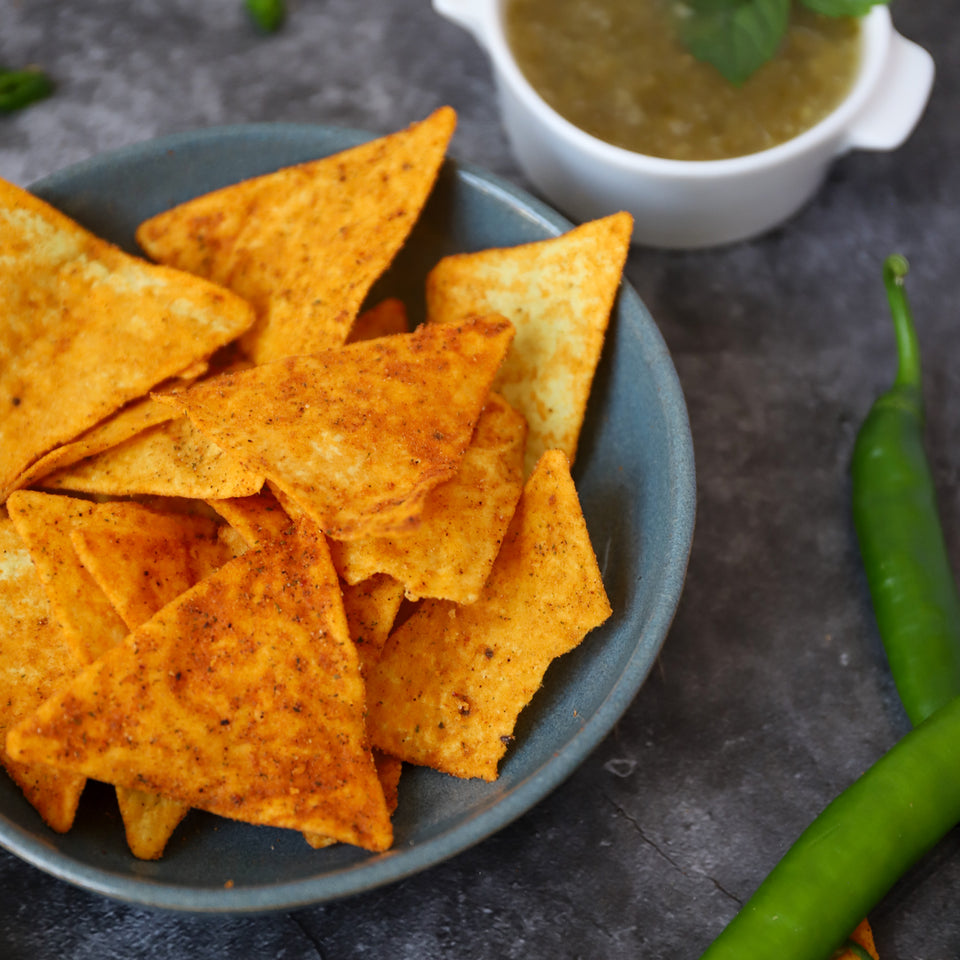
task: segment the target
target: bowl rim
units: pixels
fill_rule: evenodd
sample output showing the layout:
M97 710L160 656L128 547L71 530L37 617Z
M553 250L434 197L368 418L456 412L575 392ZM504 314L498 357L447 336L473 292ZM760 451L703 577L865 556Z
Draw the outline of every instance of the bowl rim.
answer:
M842 101L828 114L815 124L789 140L766 149L736 157L712 160L680 160L651 156L614 145L588 133L565 118L545 101L523 74L506 38L504 11L509 0L480 0L482 7L470 21L477 39L487 49L500 79L531 115L535 116L552 135L570 149L621 172L666 177L682 180L709 180L743 176L790 162L799 157L825 147L836 152L835 143L865 106L881 81L890 50L894 30L888 7L884 4L877 5L861 18L861 60L855 81Z
M585 719L576 736L564 742L548 763L536 769L496 801L411 848L396 849L384 855L317 876L228 889L173 884L139 878L77 860L56 849L47 840L0 815L0 845L23 860L72 885L131 904L195 914L253 914L316 904L366 892L418 873L472 847L517 819L568 778L599 744L633 700L648 675L665 640L680 601L693 540L696 506L696 484L693 445L688 412L679 379L660 329L630 282L624 277L615 311L636 310L657 393L661 397L671 466L670 480L676 509L669 530L656 603L653 610L628 609L623 628L639 638L620 673L595 712ZM317 124L267 122L219 126L172 134L115 149L71 165L32 183L28 189L41 195L56 194L73 179L112 164L128 164L215 140L232 138L335 137L342 142L329 153L377 135L362 130ZM554 236L572 228L572 224L554 209L508 181L473 164L451 158L446 161L453 173L473 188L504 203ZM655 637L655 649L642 649L640 636Z

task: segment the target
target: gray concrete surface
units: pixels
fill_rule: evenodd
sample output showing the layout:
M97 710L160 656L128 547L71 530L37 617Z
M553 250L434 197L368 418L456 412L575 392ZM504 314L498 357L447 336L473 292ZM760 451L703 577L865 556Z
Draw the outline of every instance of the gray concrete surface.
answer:
M760 240L698 254L634 250L626 272L661 326L688 399L697 460L700 511L685 594L656 670L612 733L568 781L512 826L454 859L389 887L341 902L253 918L202 918L150 913L79 891L0 851L0 956L12 960L159 957L212 958L576 958L697 958L818 810L908 730L876 634L850 521L848 461L857 424L892 374L892 346L879 270L883 255L899 249L913 261L910 289L924 349L929 443L949 547L960 566L960 201L958 100L960 37L950 5L919 0L893 8L900 30L932 51L939 67L932 103L912 139L895 154L853 154L838 162L818 198L784 228ZM449 102L461 117L451 153L524 185L499 125L487 61L467 35L433 15L427 0L291 0L288 27L272 38L254 34L235 0L0 0L0 64L40 63L59 83L54 98L0 122L0 176L23 184L103 151L171 132L227 123L270 120L318 122L388 133ZM960 836L955 831L901 881L871 915L883 960L943 960L960 955Z

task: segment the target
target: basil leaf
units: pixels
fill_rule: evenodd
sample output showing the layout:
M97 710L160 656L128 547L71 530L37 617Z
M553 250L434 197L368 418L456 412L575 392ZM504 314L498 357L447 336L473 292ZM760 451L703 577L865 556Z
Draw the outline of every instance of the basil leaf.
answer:
M737 86L742 85L757 69L774 56L787 29L790 11L790 0L690 0L679 22L681 39L695 58L711 64L730 82Z
M814 12L831 17L861 17L865 15L875 6L888 3L890 0L799 0L802 4Z

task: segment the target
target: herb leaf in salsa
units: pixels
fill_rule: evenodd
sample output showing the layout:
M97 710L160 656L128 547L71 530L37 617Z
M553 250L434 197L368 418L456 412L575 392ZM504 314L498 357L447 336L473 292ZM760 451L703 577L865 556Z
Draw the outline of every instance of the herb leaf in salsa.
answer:
M682 41L696 58L711 64L730 82L739 87L757 69L774 55L787 28L791 0L691 0L681 11L679 24Z
M760 67L777 53L788 26L791 0L686 0L678 5L678 28L682 42L697 59L711 64L733 85L740 86ZM874 6L890 0L798 0L804 6L817 13L832 17L861 17Z

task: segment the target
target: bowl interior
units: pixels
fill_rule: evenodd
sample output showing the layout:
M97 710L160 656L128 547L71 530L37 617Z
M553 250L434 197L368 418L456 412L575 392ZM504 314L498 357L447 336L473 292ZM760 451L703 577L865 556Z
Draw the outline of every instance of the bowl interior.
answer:
M694 523L694 465L686 409L671 360L653 320L633 289L622 285L592 397L574 475L615 614L549 671L543 688L520 718L517 741L503 762L498 782L461 781L424 769L406 766L401 782L395 847L377 856L342 845L315 851L295 832L247 826L193 811L179 828L161 861L142 863L128 854L112 790L101 784L88 784L74 828L62 837L48 830L9 780L0 774L0 843L29 862L72 883L125 901L185 911L254 911L295 906L360 892L420 870L481 840L529 808L565 778L610 729L646 678L669 627L682 587ZM221 185L346 148L368 137L358 132L310 126L265 124L183 134L122 150L81 164L34 184L33 190L95 232L135 253L134 228L150 215ZM415 320L423 316L423 278L443 254L538 240L569 229L567 221L523 192L469 165L448 162L410 240L371 294L370 303L390 293L404 298Z

